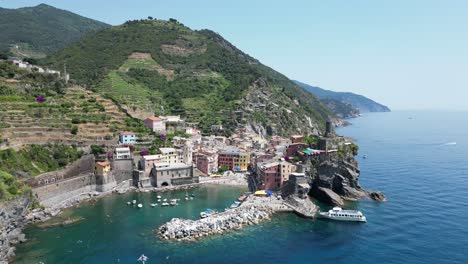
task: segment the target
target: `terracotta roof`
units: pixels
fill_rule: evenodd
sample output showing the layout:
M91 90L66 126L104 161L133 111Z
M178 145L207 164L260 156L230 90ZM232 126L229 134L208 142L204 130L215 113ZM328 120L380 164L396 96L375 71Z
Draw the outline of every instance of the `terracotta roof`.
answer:
M105 162L96 162L96 164L104 167L107 166L109 166L111 164L107 161L103 161Z
M126 131L119 133L122 135L134 135L137 133Z
M150 117L148 118L147 119L147 120L156 121L161 121L162 119L158 117Z

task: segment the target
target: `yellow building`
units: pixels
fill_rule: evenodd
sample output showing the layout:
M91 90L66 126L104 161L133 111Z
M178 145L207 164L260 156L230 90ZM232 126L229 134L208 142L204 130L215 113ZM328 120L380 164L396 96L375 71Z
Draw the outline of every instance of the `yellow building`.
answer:
M95 173L99 175L104 175L111 171L110 163L107 161L103 161L105 162L96 162L95 167Z
M240 152L238 156L236 157L234 157L234 163L233 161L234 169L235 171L238 167L240 170L240 171L244 171L248 170L248 167L250 163L250 153Z

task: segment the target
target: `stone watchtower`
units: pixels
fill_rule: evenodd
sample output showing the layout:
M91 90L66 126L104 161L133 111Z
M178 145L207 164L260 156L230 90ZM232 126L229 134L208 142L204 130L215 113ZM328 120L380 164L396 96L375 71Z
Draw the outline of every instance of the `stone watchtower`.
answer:
M332 121L331 120L327 120L326 122L326 126L325 133L324 137L334 137L335 135L335 133Z

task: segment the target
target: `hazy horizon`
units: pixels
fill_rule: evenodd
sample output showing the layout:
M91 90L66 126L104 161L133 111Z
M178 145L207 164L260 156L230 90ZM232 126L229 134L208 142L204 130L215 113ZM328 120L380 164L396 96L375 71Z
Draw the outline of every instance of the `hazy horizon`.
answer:
M181 1L174 2L141 0L129 1L93 1L67 2L55 0L0 0L0 8L15 8L44 3L114 25L121 24L127 20L145 18L149 16L160 19L174 18L192 29L210 29L219 33L238 48L292 79L330 90L358 93L388 106L393 110L441 109L446 110L468 110L468 105L464 99L468 97L464 84L468 83L468 77L463 71L468 67L468 33L466 29L468 2L456 1L406 1L398 0L387 3L371 1L292 1L278 3L270 1L249 1L243 0L230 3L222 3L205 0L195 2Z

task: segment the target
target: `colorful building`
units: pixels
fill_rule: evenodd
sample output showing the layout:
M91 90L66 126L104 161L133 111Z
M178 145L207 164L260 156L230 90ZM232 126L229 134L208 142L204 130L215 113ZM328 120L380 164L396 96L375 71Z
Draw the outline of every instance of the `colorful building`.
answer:
M166 121L158 117L151 117L144 120L144 125L149 128L154 132L165 132L166 128Z
M257 175L261 183L262 183L261 188L265 190L277 190L281 188L289 179L290 174L296 171L296 166L288 162L284 161L274 161L272 162L268 162L262 163L257 165Z
M122 144L132 144L136 143L136 138L137 140L136 134L133 132L122 132L119 136L119 143Z
M202 172L207 175L214 173L216 173L218 169L218 155L215 153L202 152L198 152L193 154L193 164Z
M224 165L226 165L227 166L229 170L236 171L245 171L247 170L249 165L250 165L250 153L242 152L239 149L235 148L231 148L223 151L219 153L218 158L218 166L220 167Z
M104 161L102 162L96 162L95 167L95 174L100 175L105 175L109 172L111 171L111 167L109 162L108 161Z

